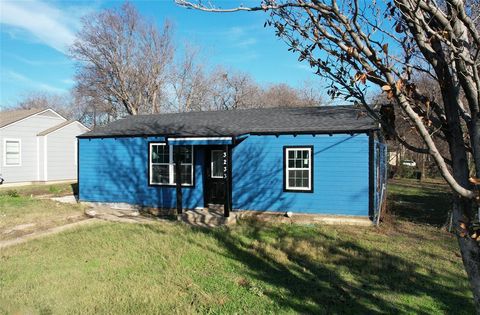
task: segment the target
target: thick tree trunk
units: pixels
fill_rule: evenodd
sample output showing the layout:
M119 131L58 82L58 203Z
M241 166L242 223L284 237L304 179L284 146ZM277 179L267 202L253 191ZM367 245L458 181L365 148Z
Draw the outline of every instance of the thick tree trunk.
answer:
M463 237L458 233L460 229L460 223L463 222L468 226L474 218L472 211L475 201L471 199L464 198L454 193L454 198L452 214L452 223L454 232L456 232L463 263L472 289L476 311L480 315L480 247L478 243L467 235ZM469 165L464 140L464 134L461 126L457 103L455 97L444 90L443 97L448 126L448 131L446 134L452 161L452 167L453 175L457 183L466 188L471 188L469 181ZM480 161L474 151L474 158L476 167Z
M468 225L474 217L472 211L475 204L474 200L468 199L455 195L453 204L452 217L453 228L456 233L463 262L472 289L476 311L480 315L480 247L478 243L467 235L464 237L458 234L460 227L460 223L463 222ZM451 128L449 136L450 152L452 157L454 178L464 187L468 187L469 169L467 156L464 148L462 136L457 128Z
M464 266L467 273L470 284L472 288L475 306L478 315L480 312L480 247L478 242L468 237L457 236ZM454 199L453 212L453 218L454 226L458 226L458 221L465 221L464 214L470 212L472 208L472 201L457 197Z
M459 243L463 261L472 287L477 314L480 314L480 243L470 238L465 238L463 239L459 238ZM472 120L469 127L470 131L470 141L472 148L472 154L475 173L476 177L480 178L480 125L479 112L472 112ZM468 215L470 219L475 218L475 213L479 204L470 202L470 204L461 212ZM467 163L467 167L470 167L468 160ZM472 209L474 205L476 209Z

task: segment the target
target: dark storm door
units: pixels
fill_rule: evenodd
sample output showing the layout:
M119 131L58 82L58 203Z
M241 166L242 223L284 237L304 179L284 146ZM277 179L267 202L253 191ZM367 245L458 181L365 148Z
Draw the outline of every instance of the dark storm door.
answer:
M206 204L224 204L225 200L225 192L224 165L225 151L222 149L211 149L207 154L206 175L206 191Z

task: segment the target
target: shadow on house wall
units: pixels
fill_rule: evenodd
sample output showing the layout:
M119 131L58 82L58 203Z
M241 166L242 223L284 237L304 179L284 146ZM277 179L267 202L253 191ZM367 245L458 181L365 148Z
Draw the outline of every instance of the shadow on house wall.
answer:
M80 199L85 201L108 202L127 203L147 207L171 209L176 207L176 186L150 186L148 175L149 162L148 158L149 150L149 142L163 142L163 138L137 138L130 138L82 139L80 153ZM184 208L193 208L203 206L203 150L194 150L194 187L182 187Z
M334 137L299 136L297 137L258 137L246 140L233 150L232 191L233 209L282 212L287 211L311 213L367 215L368 209L368 147L354 136ZM153 141L162 142L163 138L138 138L127 138L82 139L80 153L80 169L81 200L105 202L122 202L150 207L176 208L176 191L174 186L150 186L148 175L148 144ZM284 191L283 146L308 145L314 145L314 172L312 185L314 189L312 193ZM204 207L205 146L194 146L194 162L195 168L194 187L183 187L183 207L189 209ZM358 168L357 164L345 165L346 159L352 159L362 167ZM353 155L347 151L353 149Z
M368 216L369 185L368 178L368 137L356 135L336 135L332 136L324 135L298 135L296 136L252 136L248 138L237 147L233 154L233 205L234 209L253 210L265 210L281 212L287 211L320 214L359 215ZM283 153L284 147L313 146L313 169L312 192L293 192L284 190L284 158Z
M248 145L244 147L239 147L243 144L239 144L238 151L234 151L232 159L233 163L232 176L232 184L233 190L232 194L233 204L233 209L238 210L272 211L274 209L288 209L292 206L293 196L284 193L283 188L283 152L279 152L273 159L269 156L268 147L260 145Z
M176 186L150 186L148 175L148 150L149 142L163 142L164 138L106 138L104 139L81 139L80 160L80 199L86 201L128 203L148 207L154 207L170 209L176 207ZM237 166L234 176L234 183L244 175L256 174L254 178L249 178L244 183L241 190L233 194L234 207L237 199L257 202L265 209L270 209L274 204L283 208L289 208L289 197L283 195L282 184L272 190L272 187L278 179L278 175L282 170L283 164L277 165L273 168L267 169L260 163L266 158L264 148L256 146L250 146L247 150L243 150L242 158L234 161ZM184 208L191 209L204 206L205 155L206 151L205 146L194 146L194 187L182 187Z

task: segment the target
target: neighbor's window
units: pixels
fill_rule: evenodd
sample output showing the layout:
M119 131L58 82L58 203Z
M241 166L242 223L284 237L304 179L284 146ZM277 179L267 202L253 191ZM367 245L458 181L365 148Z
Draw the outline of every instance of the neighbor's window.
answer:
M21 164L21 143L19 139L5 139L4 142L4 150L5 154L4 165L7 166L20 166Z
M150 176L149 183L155 185L176 185L175 167L174 160L175 162L174 150L173 146L170 146L163 143L151 143L149 148L150 154L149 168ZM181 166L181 181L182 185L187 186L193 185L193 146L180 146L179 150Z
M285 147L284 151L285 167L285 190L302 191L312 191L312 147Z

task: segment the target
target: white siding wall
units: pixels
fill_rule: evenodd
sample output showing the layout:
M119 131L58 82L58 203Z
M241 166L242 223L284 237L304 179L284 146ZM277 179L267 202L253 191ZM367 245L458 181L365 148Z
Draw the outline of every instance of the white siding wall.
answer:
M73 123L62 128L47 135L47 167L48 181L67 180L74 180L77 178L76 143L76 136L81 134L87 131L84 127L77 123Z
M45 169L46 171L45 164L45 140L46 136L40 136L36 138L38 138L39 150L39 158L37 162L38 167L37 176L39 181L44 181L46 180L45 175Z
M7 183L22 182L37 181L37 161L38 157L37 148L37 135L38 133L61 123L66 120L58 116L50 117L37 115L18 122L0 129L0 173ZM12 139L21 139L21 166L4 166L4 138Z

